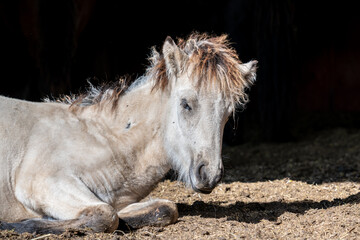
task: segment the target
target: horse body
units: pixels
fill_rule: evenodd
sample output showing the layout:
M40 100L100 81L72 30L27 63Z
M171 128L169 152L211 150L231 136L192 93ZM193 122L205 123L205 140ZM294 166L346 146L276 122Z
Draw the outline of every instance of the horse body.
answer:
M71 219L78 216L71 215L77 211L69 211L70 206L66 205L66 210L54 213L54 209L62 207L58 205L43 209L42 204L45 198L53 202L69 189L73 191L74 183L79 184L79 191L85 195L76 197L80 200L97 198L95 202L101 200L119 210L131 203L139 201L150 192L155 185L171 167L165 160L161 148L162 144L159 138L159 126L155 126L161 116L156 109L152 111L139 111L141 99L130 96L123 96L123 100L126 105L122 110L123 116L119 116L113 121L107 121L106 110L98 112L86 111L76 114L69 111L67 105L56 103L32 103L1 97L2 121L8 118L8 122L1 122L2 128L1 150L2 178L3 188L8 189L0 196L4 207L0 210L10 212L1 214L2 220L11 221L32 217L39 217L38 212L61 219ZM7 207L18 203L21 202L18 215ZM149 106L142 103L142 108L149 110ZM135 102L127 101L128 98L135 99ZM146 113L146 118L137 116ZM156 101L156 97L152 97L152 101ZM145 96L142 90L140 96ZM134 121L130 119L145 119ZM131 111L132 115L126 114ZM104 121L93 121L100 119Z
M153 51L152 63L144 77L140 78L127 90L122 92L123 88L94 89L88 95L70 100L71 104L50 102L44 103L32 103L8 98L0 97L0 161L1 167L0 186L2 193L0 197L0 229L14 229L19 232L29 231L58 233L67 228L89 227L96 231L113 231L118 226L119 218L135 228L147 225L166 225L176 221L178 215L175 203L165 200L139 201L147 195L165 175L171 167L177 170L181 179L198 192L209 193L221 179L223 168L221 157L221 146L223 129L228 117L234 110L234 103L240 103L244 96L244 88L253 80L256 67L256 62L241 65L224 43L224 39L214 39L208 42L204 39L199 39L197 44L193 38L179 47L170 39L166 39L161 55ZM212 55L218 63L200 66L193 62L196 56L195 51L200 55L201 43L218 51L217 55ZM197 72L199 68L207 68L206 75L215 65L219 72L214 72L212 78L222 76L235 79L226 80L219 85L215 82L203 88L200 81L204 81L204 72ZM227 69L224 63L232 66Z

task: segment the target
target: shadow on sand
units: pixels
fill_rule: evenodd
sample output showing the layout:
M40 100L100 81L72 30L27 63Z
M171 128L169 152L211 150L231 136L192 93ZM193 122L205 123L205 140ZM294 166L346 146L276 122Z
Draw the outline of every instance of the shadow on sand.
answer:
M302 214L311 209L326 209L347 204L351 204L360 203L360 193L358 193L343 199L335 199L331 201L324 200L319 202L309 201L301 201L288 203L282 202L254 203L249 203L237 202L234 204L227 206L220 206L221 202L216 202L206 203L202 201L195 201L192 205L184 204L178 204L178 206L180 217L187 216L200 216L206 218L220 218L227 217L227 220L232 220L249 223L258 223L263 219L276 222L279 216L286 212Z

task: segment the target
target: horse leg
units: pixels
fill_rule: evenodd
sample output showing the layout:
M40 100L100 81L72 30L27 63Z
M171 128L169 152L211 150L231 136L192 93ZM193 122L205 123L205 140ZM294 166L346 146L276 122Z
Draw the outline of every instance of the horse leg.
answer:
M119 221L116 210L111 206L100 199L81 181L74 177L65 175L60 177L47 178L42 182L32 182L25 179L19 178L15 189L15 194L17 199L25 208L35 213L43 218L33 218L19 222L11 223L3 223L0 227L0 229L13 229L17 232L55 233L60 233L70 228L74 229L89 228L97 232L110 232L115 230L118 226Z
M0 222L0 230L13 230L19 233L27 232L40 234L51 233L58 234L63 232L67 229L79 229L90 228L96 232L112 232L117 229L119 220L115 211L110 205L104 204L100 204L100 205L88 207L80 212L78 217L76 219L66 220L36 219L30 219L19 222L11 223Z
M178 217L178 212L177 207L175 203L168 200L160 199L156 199L154 200L150 200L146 202L133 203L124 208L117 213L118 217L127 225L133 228L140 228L146 226L165 226L176 222Z

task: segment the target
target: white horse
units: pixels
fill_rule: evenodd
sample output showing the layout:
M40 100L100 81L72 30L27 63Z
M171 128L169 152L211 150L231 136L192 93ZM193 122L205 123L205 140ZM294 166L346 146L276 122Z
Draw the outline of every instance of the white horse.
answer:
M88 93L79 96L67 97L58 102L36 103L0 97L0 221L0 229L14 229L18 232L59 233L68 228L90 228L96 231L113 232L118 226L120 218L132 227L137 228L147 225L162 226L176 222L178 215L176 205L171 201L158 199L140 203L172 167L178 172L181 179L199 193L210 193L222 177L223 169L221 154L224 125L236 106L245 104L247 100L245 90L255 81L256 61L242 64L224 36L212 37L206 35L193 34L186 40L179 40L178 45L169 37L165 40L161 54L153 49L149 66L145 74L134 82L128 89L122 81L112 86L92 87Z

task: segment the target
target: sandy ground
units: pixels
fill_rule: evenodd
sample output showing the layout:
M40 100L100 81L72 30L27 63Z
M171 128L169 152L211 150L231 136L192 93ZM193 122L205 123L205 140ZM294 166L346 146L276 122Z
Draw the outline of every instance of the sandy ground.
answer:
M175 181L165 180L150 194L149 198L165 198L175 201L178 205L180 217L177 223L166 227L147 227L137 230L123 232L119 230L111 234L98 234L85 231L68 231L61 235L34 235L29 233L20 235L10 231L0 231L0 239L360 239L360 130L334 129L318 133L299 142L271 144L249 144L224 148L224 162L226 169L226 174L222 184L217 186L211 194L205 195L196 193Z

